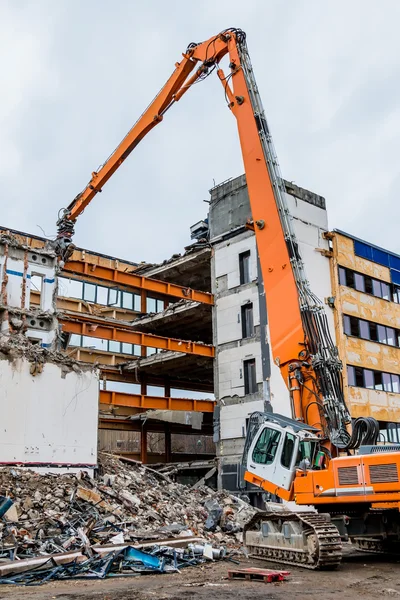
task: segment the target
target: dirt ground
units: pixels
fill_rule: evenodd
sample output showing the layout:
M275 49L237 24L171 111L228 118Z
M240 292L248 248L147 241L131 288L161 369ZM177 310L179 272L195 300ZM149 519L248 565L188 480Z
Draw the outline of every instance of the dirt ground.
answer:
M281 565L254 560L241 560L240 567L226 561L197 567L186 568L179 574L141 576L132 578L117 578L100 581L73 581L47 584L40 587L16 587L6 586L0 587L0 599L21 600L95 600L187 600L195 599L222 600L289 600L293 598L311 600L330 600L336 597L339 600L375 600L379 598L400 598L400 557L380 557L348 551L339 570L331 572L320 572L282 566L280 567L291 572L286 582L266 584L261 582L227 581L228 569L249 567L272 568L278 569Z

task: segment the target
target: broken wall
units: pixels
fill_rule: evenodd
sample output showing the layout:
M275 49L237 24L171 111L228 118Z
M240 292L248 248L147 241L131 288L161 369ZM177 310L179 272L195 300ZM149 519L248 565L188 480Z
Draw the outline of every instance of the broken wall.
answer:
M91 368L82 369L76 362L58 351L59 331L56 309L57 273L57 259L51 248L32 249L10 234L1 234L0 239L0 285L1 289L0 308L1 329L0 334L0 411L1 415L0 464L15 464L32 466L40 470L94 468L97 461L97 442L99 381L98 372Z
M32 364L23 356L12 361L0 359L0 411L1 415L0 464L29 464L39 467L71 467L76 469L84 466L95 467L97 460L98 394L98 375L91 370L78 372L72 371L66 373L62 365L44 363L42 372L32 375Z

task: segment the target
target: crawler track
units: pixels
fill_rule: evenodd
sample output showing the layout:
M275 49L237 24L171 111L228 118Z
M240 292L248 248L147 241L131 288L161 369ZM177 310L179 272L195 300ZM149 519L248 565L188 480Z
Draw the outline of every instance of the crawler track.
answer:
M342 556L342 545L338 529L325 516L316 513L270 512L263 512L255 515L244 528L244 540L250 555L256 558L311 569L330 570L335 569L339 566ZM301 524L305 541L303 549L267 545L267 537L265 545L252 545L246 541L247 533L261 528L261 523L267 521L296 521Z

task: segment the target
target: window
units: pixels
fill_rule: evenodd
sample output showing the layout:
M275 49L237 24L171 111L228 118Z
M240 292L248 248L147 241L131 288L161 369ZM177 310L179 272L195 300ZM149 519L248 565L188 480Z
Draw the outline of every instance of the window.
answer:
M352 317L345 315L344 318L344 331L347 335L351 335L357 337L361 336L360 335L359 325L359 321L356 317Z
M342 268L344 267L339 267L339 282L340 284L345 286L347 285L346 274L346 269Z
M365 369L361 367L356 367L347 365L348 386L364 387L368 389L373 389L387 392L400 393L400 378L398 374L394 374L371 370L372 369Z
M386 300L390 300L390 288L388 284L383 282L381 282L381 289L382 295L381 297Z
M362 292L365 292L365 284L364 275L363 275L356 273L354 275L355 289Z
M252 459L256 463L265 465L272 464L275 458L281 434L279 431L267 427L262 432L257 442L253 452Z
M281 461L282 466L289 469L291 465L295 446L295 436L287 432L285 439L282 452Z
M239 254L239 261L240 283L241 285L249 283L251 281L250 276L250 250Z
M96 301L98 304L107 305L108 301L108 288L106 287L101 286L97 286L97 294Z
M132 354L133 346L131 343L122 343L122 353L127 354Z
M354 369L355 373L355 385L358 387L364 387L364 381L363 370L361 367L357 367Z
M352 366L347 366L347 373L348 385L350 386L354 386L356 385L355 378L355 368Z
M44 276L42 275L32 273L30 280L30 307L34 306L38 306L42 307L43 297L43 293L42 295L43 290Z
M392 387L392 391L395 393L400 393L400 380L399 375L395 374L390 374L391 376Z
M343 322L344 333L347 335L355 336L360 338L377 342L396 347L400 347L400 331L396 329L372 322L366 321L352 316L344 315Z
M376 340L382 343L386 343L386 327L383 326L378 324L377 327L377 337L379 338Z
M395 335L395 331L394 329L390 327L386 327L386 343L389 345L393 346L397 345L396 342Z
M110 340L108 344L108 351L114 353L120 353L121 351L121 343L118 341Z
M373 295L377 297L382 297L381 284L381 282L377 280L373 279L372 282Z
M253 310L253 306L252 302L247 304L242 306L241 309L242 333L242 338L248 338L254 336Z
M373 282L372 278L366 275L364 276L365 288L365 292L369 294L373 294Z
M77 334L71 334L68 345L71 346L80 347L82 343L82 336Z
M382 373L383 390L388 392L392 391L391 376L390 374L386 373Z
M345 285L361 292L365 292L386 300L400 303L400 287L373 278L367 275L355 272L350 269L339 267L339 282L341 285Z
M83 299L89 302L95 302L96 300L96 285L84 282L83 295Z
M83 336L82 339L82 347L88 348L94 350L108 351L108 347L107 340L102 339L88 336Z
M107 305L110 306L116 306L116 307L120 306L120 297L121 295L119 290L115 288L109 288L108 291L108 296Z
M374 389L375 385L374 373L373 371L368 369L364 369L364 387L368 389Z
M82 299L83 295L83 283L80 281L65 278L61 277L58 277L58 292L60 296L71 298L75 298Z
M308 459L312 465L314 461L314 457L316 453L317 449L317 443L306 440L304 440L299 443L299 448L297 457L296 462L296 466L300 465L301 461Z
M243 362L244 376L244 380L245 394L251 394L257 392L256 369L255 363L255 359L251 359Z
M376 390L383 391L383 375L381 372L375 371L374 374L374 387Z
M369 323L368 321L360 320L359 321L359 325L360 337L363 339L370 339L370 334Z
M153 313L162 312L164 309L164 301L162 300L149 297L147 297L146 300L146 312L149 313Z
M126 309L132 310L133 308L133 294L129 292L124 291L123 293L122 291L122 307Z

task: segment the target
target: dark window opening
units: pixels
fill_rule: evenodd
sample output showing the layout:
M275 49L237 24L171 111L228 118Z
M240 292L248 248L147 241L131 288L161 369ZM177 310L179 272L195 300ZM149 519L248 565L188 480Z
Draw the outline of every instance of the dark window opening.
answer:
M257 391L256 370L255 359L251 359L243 362L244 375L244 379L245 395L250 394L258 392Z
M286 437L284 443L282 452L281 461L282 466L288 469L290 468L292 461L295 445L295 438L291 433L286 433Z
M373 287L372 278L368 276L364 276L365 288L365 292L369 294L373 294Z
M253 303L249 303L242 306L241 309L242 333L242 338L248 338L253 336L254 334L253 307Z
M355 385L358 387L364 387L364 382L363 369L360 367L355 367Z
M239 254L239 262L240 282L241 285L246 284L250 282L250 250Z
M383 374L380 372L375 371L374 374L374 387L376 390L383 391Z

